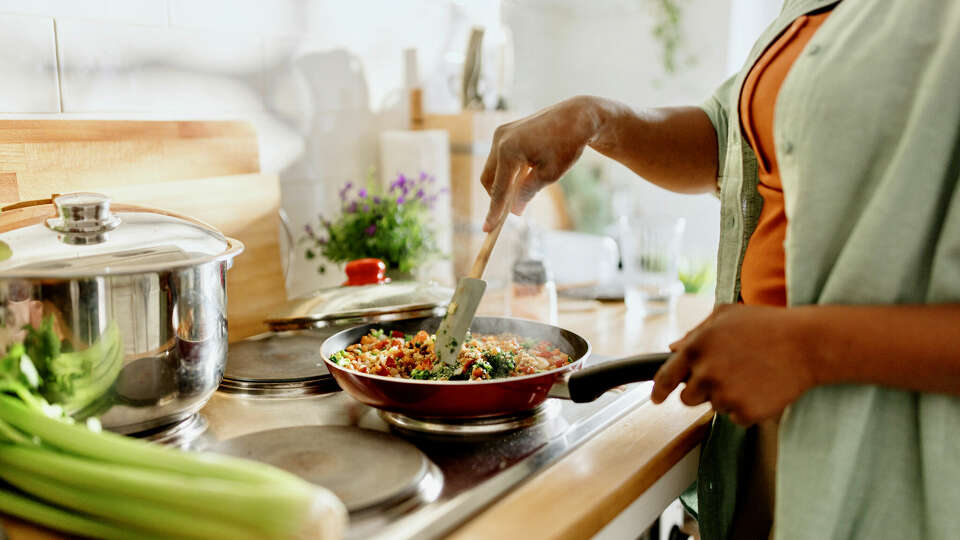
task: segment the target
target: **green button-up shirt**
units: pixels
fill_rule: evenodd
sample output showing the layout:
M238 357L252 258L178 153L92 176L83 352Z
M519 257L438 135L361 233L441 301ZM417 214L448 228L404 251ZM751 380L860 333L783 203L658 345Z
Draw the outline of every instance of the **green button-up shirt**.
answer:
M779 92L775 110L774 137L788 220L785 244L788 304L879 304L960 302L960 2L953 0L843 0L819 29L792 67ZM960 400L954 397L863 385L833 385L812 389L786 410L780 426L774 527L777 540L960 538ZM722 85L702 107L716 128L719 146L721 215L717 301L728 304L738 299L740 264L763 205L757 190L757 159L743 136L737 114L740 91L746 74L768 45L798 16L836 3L832 1L786 0L781 14L757 41L742 71ZM703 449L697 493L703 539L727 538L735 501L745 431L719 416Z

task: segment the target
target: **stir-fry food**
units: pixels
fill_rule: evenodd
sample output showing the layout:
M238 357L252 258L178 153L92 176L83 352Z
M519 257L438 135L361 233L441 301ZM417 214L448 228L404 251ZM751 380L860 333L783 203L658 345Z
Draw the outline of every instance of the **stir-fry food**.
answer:
M467 335L460 352L456 366L448 366L440 362L435 352L435 336L424 331L412 335L393 330L388 336L383 330L376 329L361 338L360 343L351 345L331 356L331 360L341 366L358 372L409 379L428 380L486 380L539 373L560 367L572 362L569 356L549 342L533 340L511 334L489 335Z

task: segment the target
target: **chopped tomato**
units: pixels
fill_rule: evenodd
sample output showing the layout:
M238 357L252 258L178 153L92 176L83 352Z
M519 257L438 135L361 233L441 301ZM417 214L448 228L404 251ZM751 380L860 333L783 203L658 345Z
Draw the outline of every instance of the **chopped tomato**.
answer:
M404 333L400 331L396 330L392 330L394 331L391 331L390 336L394 338L402 338L404 337Z
M392 357L387 359L383 364L387 367L392 368L396 366L396 360Z

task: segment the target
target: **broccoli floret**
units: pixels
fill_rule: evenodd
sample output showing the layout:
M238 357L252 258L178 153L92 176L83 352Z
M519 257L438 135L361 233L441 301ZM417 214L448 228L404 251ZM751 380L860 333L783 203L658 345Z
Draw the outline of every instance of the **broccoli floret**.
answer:
M435 380L446 380L451 378L454 374L455 369L452 367L445 364L441 364L433 369L431 378Z
M449 380L459 381L460 380L469 380L471 371L472 371L472 366L471 368L460 371L459 372L455 370L449 377Z
M506 352L486 351L483 355L483 363L490 367L486 372L491 378L502 378L507 377L512 373L516 366L514 353Z
M415 369L411 371L410 378L418 380L425 380L433 378L431 372L428 370L419 369Z
M493 367L490 363L483 359L481 359L474 362L471 367L470 373L472 373L474 369L479 368L485 374L487 378L492 378Z

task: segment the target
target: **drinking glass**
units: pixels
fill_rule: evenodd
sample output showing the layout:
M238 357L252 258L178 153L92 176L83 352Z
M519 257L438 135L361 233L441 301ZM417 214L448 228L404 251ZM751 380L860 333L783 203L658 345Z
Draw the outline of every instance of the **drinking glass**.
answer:
M683 233L685 228L685 219L669 216L636 215L622 218L619 223L625 285L625 302L629 310L642 312L645 316L667 313L673 309L677 299L685 290L677 275Z

